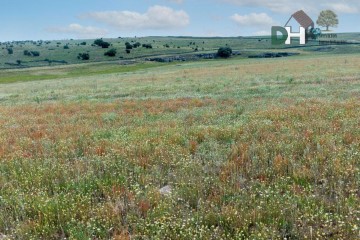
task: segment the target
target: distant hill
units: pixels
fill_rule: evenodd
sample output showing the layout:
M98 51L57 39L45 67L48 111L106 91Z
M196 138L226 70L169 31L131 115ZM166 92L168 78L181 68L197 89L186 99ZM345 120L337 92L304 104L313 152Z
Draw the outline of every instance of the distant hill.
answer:
M6 42L0 43L0 69L24 68L31 67L54 65L74 64L88 62L123 61L133 60L135 59L141 61L146 58L162 56L169 56L198 53L215 53L219 47L226 46L230 46L233 50L242 52L241 57L246 58L250 55L258 54L271 51L287 51L287 49L307 53L312 52L317 54L326 52L339 53L348 53L359 52L360 33L342 33L338 35L338 40L348 41L352 45L336 45L323 51L318 45L316 41L311 42L304 46L298 45L298 41L294 40L292 46L272 46L270 36L250 37L215 37L211 38L207 37L189 37L185 36L173 37L155 37L102 39L110 44L107 49L94 44L95 39L85 40L22 41L14 42ZM105 53L112 49L115 49L115 56L106 56ZM133 49L126 49L126 42Z

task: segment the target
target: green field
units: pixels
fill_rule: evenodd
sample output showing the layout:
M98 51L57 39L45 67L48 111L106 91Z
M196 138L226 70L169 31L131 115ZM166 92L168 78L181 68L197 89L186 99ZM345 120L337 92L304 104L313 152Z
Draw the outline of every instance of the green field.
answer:
M358 239L360 223L360 62L359 45L332 46L331 51L313 51L319 47L310 45L305 48L271 49L265 39L248 39L144 38L139 42L155 42L153 50L137 49L129 56L121 54L111 61L103 55L104 49L88 46L72 46L79 41L72 40L68 54L63 52L65 41L55 50L40 50L45 54L38 57L68 61L67 65L51 66L27 62L35 58L24 59L27 68L0 70L0 239L260 239ZM249 59L246 54L228 59L204 60L192 62L157 63L138 60L134 65L119 65L119 56L130 59L146 55L153 56L194 52L187 44L191 40L200 46L204 40L204 51L212 52L226 44L242 52L290 51L302 53L295 57L264 59ZM15 62L29 46L16 46L12 57L2 50L0 68L7 68L4 62ZM93 56L89 63L80 63L76 58L80 48ZM112 43L120 49L127 39L112 39ZM347 39L358 39L360 34L345 34ZM167 48L162 46L169 42L182 48ZM46 47L53 48L56 40Z
M298 40L294 40L292 46L272 46L270 36L262 37L243 37L221 38L205 38L183 37L155 37L133 38L103 39L112 44L108 49L104 49L98 46L92 46L95 40L73 40L51 41L35 41L13 42L0 43L0 69L14 69L31 67L64 65L91 62L101 62L108 61L121 63L122 61L133 60L141 61L148 57L164 55L172 55L216 52L219 47L227 45L231 47L234 51L240 51L243 59L251 55L258 53L276 51L285 51L298 52L303 54L307 54L315 52L320 55L323 51L316 51L319 47L317 42L311 42L305 46L299 46ZM325 50L325 53L341 53L339 54L359 52L360 34L356 33L344 33L338 35L337 40L344 40L357 44L351 45L339 46L334 46L329 50ZM125 42L133 44L137 42L144 44L151 44L153 48L149 49L142 47L135 48L131 50L130 54L125 53ZM117 55L113 57L104 56L104 53L112 48L117 49ZM79 53L89 53L90 59L86 61L80 60L77 57ZM23 52L27 50L40 52L40 56L25 56ZM13 54L8 54L8 48L13 49ZM87 45L81 45L84 41ZM69 49L63 47L68 45ZM20 64L16 61L20 60Z

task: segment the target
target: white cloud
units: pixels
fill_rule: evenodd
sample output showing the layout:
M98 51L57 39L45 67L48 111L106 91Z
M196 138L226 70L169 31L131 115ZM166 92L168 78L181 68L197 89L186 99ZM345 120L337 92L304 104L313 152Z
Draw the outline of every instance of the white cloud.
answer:
M234 22L241 26L261 27L266 26L271 26L276 24L274 20L268 15L265 13L250 13L252 14L244 15L234 14L231 18Z
M82 17L92 19L98 22L104 23L112 26L122 30L147 29L167 29L180 28L189 25L190 21L189 15L185 11L181 10L177 11L165 6L160 6L156 5L156 6L151 7L144 13L135 12L131 11L112 11L94 12L83 15Z
M271 35L270 31L262 30L264 31L258 31L253 33L254 36L267 36Z
M358 13L359 11L360 10L356 7L353 7L347 4L341 3L334 3L332 4L328 4L329 8L330 8L336 12L337 13Z
M79 24L75 23L74 23L64 27L52 27L47 29L48 32L57 33L68 33L73 34L77 36L84 37L97 37L106 35L109 32L105 29L98 28L91 26L83 26Z
M330 7L334 10L340 13L355 13L359 11L360 5L360 0L348 0L340 1L344 3L339 3L339 0L303 0L299 1L289 0L219 0L217 1L230 3L242 6L253 7L257 7L255 8L261 7L266 8L273 12L282 13L292 13L298 10L304 10L309 13L317 13L320 11Z
M183 3L184 0L166 0L166 1L179 4Z

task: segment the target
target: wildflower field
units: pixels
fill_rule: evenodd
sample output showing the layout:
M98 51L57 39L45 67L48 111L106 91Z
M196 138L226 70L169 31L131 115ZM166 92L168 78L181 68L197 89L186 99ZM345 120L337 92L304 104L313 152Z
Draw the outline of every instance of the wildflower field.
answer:
M355 54L307 56L282 59L245 59L202 61L142 68L128 72L119 67L118 73L111 64L111 72L47 80L0 84L0 239L276 239L358 239L360 235L360 56ZM65 70L54 66L51 71L55 75ZM44 69L31 70L35 73L48 70ZM165 193L159 190L165 187L170 191Z

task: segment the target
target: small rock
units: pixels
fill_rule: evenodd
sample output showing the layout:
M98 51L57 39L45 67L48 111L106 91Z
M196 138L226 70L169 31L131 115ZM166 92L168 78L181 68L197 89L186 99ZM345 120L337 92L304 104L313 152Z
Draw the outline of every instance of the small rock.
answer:
M172 191L172 187L168 185L166 186L165 186L159 190L160 194L164 196L166 196L170 195Z

